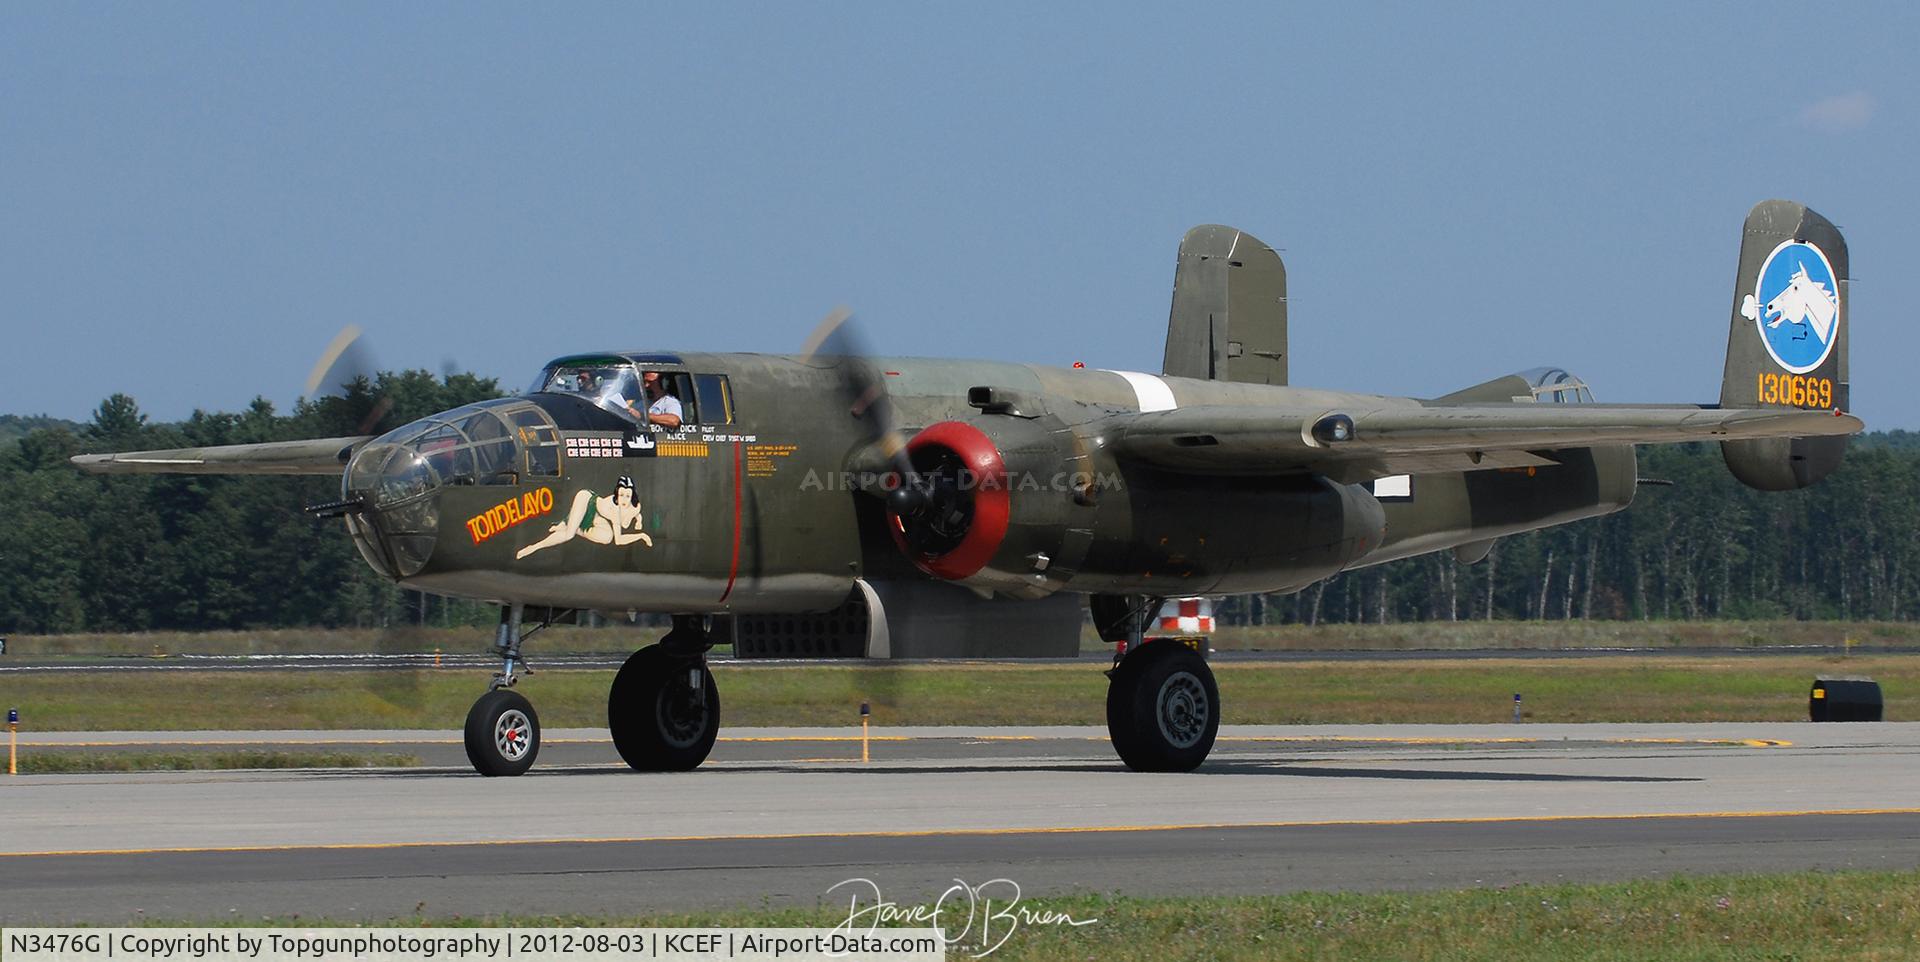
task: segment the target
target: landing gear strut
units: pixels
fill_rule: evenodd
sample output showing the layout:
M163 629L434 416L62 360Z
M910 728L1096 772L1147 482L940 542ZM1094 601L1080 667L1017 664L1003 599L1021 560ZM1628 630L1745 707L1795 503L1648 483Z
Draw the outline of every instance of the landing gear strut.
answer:
M1125 649L1108 674L1110 681L1106 707L1111 742L1123 762L1135 771L1186 772L1198 767L1209 755L1217 736L1220 714L1220 697L1214 677L1201 653L1174 639L1143 640L1147 605L1143 603L1130 614Z
M617 751L630 767L639 771L686 771L699 766L710 753L719 729L720 707L718 692L704 656L714 643L702 616L675 616L673 629L658 643L638 650L623 664L610 689L608 703L609 729Z
M494 651L502 659L503 667L492 679L488 691L471 708L465 724L464 739L467 756L476 771L485 776L506 776L523 774L532 767L540 749L540 725L538 716L528 699L510 690L520 675L532 674L521 653L521 645L525 639L551 623L551 617L530 629L523 628L525 610L522 604L502 605L501 621L494 644Z

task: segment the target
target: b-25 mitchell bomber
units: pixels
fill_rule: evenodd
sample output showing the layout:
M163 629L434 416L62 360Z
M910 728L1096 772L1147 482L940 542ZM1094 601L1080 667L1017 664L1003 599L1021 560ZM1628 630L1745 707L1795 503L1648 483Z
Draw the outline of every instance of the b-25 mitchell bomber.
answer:
M1340 572L1441 550L1478 562L1498 538L1624 509L1635 496L1637 444L1716 440L1737 479L1770 492L1807 487L1833 471L1862 422L1848 412L1847 248L1833 224L1797 203L1765 201L1745 221L1718 404L1595 404L1588 386L1559 368L1511 374L1428 400L1293 387L1289 377L1285 266L1272 248L1233 228L1206 225L1189 232L1179 250L1163 371L1157 374L993 362L867 357L831 317L802 355L593 352L550 361L523 394L462 406L373 437L76 456L80 469L101 473L308 474L341 476L341 500L308 510L341 517L367 564L405 588L498 603L502 619L493 645L504 666L466 719L467 755L483 775L519 775L534 763L540 744L538 713L512 685L526 672L521 644L531 632L581 611L670 614L671 630L627 659L609 688L608 725L619 755L636 770L691 770L710 753L722 704L705 656L719 642L743 654L930 656L1076 652L1085 597L1102 639L1127 643L1108 676L1107 721L1116 753L1133 770L1191 771L1211 752L1223 707L1203 650L1172 640L1141 641L1160 598L1295 592Z

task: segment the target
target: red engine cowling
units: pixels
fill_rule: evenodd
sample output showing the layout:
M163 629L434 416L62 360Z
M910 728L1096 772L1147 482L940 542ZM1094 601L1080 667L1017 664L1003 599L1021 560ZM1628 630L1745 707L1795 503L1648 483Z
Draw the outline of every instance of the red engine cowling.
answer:
M893 541L914 565L931 576L1012 598L1037 598L1062 590L1123 594L1190 595L1297 590L1342 570L1380 544L1386 522L1381 504L1362 488L1315 476L1225 477L1185 474L1117 463L1103 453L1098 438L1088 438L1056 419L992 415L933 424L906 444L915 478L887 495L885 520Z
M1005 542L1011 518L1012 484L1004 457L998 445L981 429L965 422L951 421L936 423L913 436L906 448L921 487L920 504L906 498L889 498L886 526L897 545L918 568L938 578L959 581L973 576L987 565Z

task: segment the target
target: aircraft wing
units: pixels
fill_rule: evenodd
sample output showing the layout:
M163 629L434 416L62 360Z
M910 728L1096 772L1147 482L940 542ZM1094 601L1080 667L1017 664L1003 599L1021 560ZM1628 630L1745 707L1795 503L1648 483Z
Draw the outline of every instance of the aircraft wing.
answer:
M371 438L363 436L220 446L73 456L72 463L85 472L97 474L339 475L354 449Z
M1852 415L1781 408L1714 409L1697 407L1541 403L1537 404L1417 405L1297 412L1245 407L1199 406L1121 416L1109 422L1107 447L1120 459L1188 473L1250 475L1312 470L1350 483L1392 475L1552 464L1551 450L1605 445L1848 435L1861 431L1865 424Z

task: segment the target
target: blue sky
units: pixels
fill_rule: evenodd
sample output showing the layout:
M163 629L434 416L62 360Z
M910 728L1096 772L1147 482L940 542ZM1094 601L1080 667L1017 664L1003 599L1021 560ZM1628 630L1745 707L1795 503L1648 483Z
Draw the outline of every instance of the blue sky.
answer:
M1191 224L1228 222L1281 248L1289 266L1296 383L1427 396L1540 363L1570 367L1611 401L1709 401L1717 397L1741 218L1758 199L1802 199L1843 227L1853 252L1854 407L1874 427L1920 428L1908 370L1920 353L1905 273L1919 256L1920 15L1912 5L979 5L5 4L0 11L0 316L8 337L0 411L82 417L110 390L129 391L157 418L242 406L257 393L287 407L319 352L346 322L365 326L384 366L471 368L519 387L547 357L592 348L791 351L836 303L855 306L877 351L1158 370L1176 242Z

